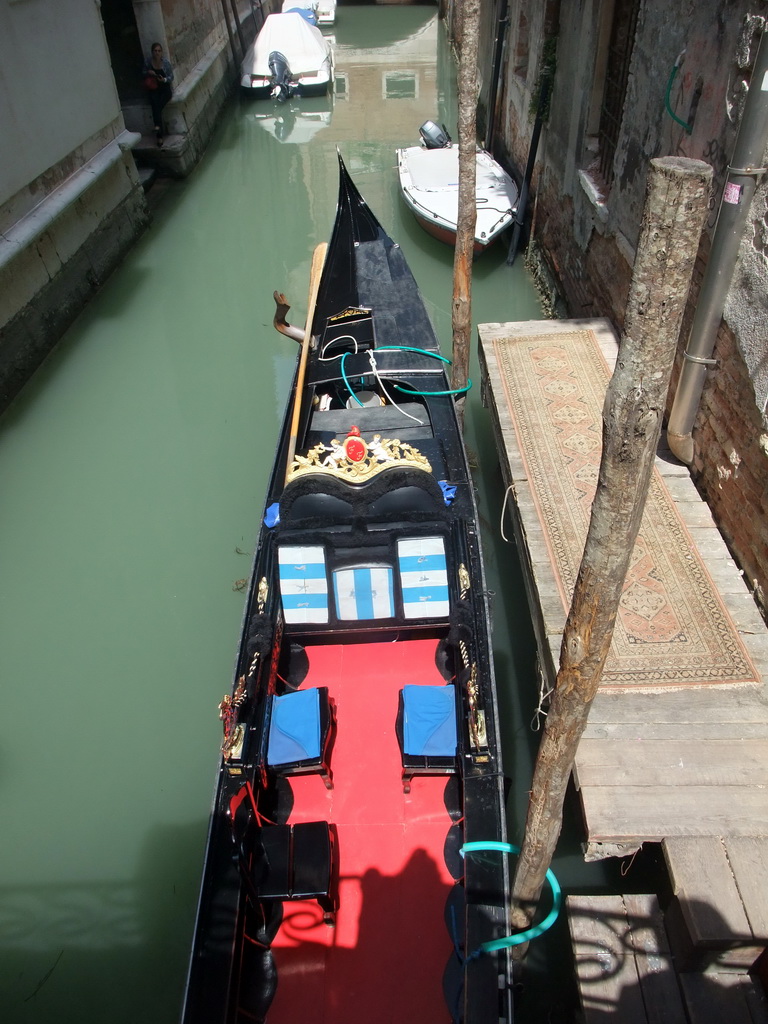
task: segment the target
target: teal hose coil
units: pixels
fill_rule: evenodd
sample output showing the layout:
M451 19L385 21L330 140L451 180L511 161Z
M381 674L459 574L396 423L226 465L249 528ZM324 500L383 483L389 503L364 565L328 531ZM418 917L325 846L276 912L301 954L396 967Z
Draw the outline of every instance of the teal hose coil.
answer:
M546 917L536 925L514 935L509 935L481 944L477 952L488 953L520 945L540 936L552 926L559 915L562 903L562 890L553 872L548 869L546 873L546 880L551 888L553 900L552 907ZM467 853L483 851L497 851L505 853L520 854L520 848L508 843L497 841L477 841L464 844L459 851L462 857Z
M395 389L405 394L428 397L455 395L466 393L473 386L470 378L467 385L461 388L448 390L427 392L404 388L397 384L393 385ZM376 349L377 352L392 351L407 351L438 359L446 364L451 365L451 360L441 354L429 351L412 346L385 346ZM352 389L345 372L344 365L347 353L343 354L340 367L342 377L351 395L359 406L363 404L357 397Z

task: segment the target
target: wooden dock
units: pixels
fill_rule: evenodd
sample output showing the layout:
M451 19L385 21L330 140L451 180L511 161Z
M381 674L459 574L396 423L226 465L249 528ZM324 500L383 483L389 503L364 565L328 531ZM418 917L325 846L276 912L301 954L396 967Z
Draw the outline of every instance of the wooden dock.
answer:
M685 466L660 449L645 515L625 588L614 643L573 770L583 812L587 860L628 854L650 841L663 844L679 921L687 933L690 967L748 967L768 943L768 630ZM479 349L485 401L492 415L501 467L510 496L507 506L524 571L545 689L554 686L567 610L584 540L600 451L602 395L616 357L618 340L608 320L573 320L479 325Z
M681 971L678 957L668 934L668 923L655 894L619 896L572 896L567 898L566 907L584 1024L605 1024L609 1021L619 1021L623 1024L712 1024L717 1021L732 1024L766 1024L768 1020L768 1001L760 986L744 972L724 971Z

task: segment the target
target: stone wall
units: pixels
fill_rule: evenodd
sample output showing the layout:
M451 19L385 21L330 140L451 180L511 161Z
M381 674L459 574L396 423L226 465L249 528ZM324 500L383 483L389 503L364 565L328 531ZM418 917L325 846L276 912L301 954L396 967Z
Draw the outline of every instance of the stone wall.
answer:
M120 106L112 60L97 4L85 4L80 0L38 0L34 3L0 4L0 54L8 72L8 88L0 94L0 119L4 160L0 160L0 415L10 403L146 227L150 216L131 148L138 146L145 101L136 104L138 123L131 122L131 104ZM158 150L152 139L152 154L164 156L167 172L181 176L190 173L202 154L237 76L220 0L132 0L139 37L166 41L176 72L175 94L167 109L170 128L180 136L176 146ZM256 32L249 5L242 0L239 5L246 46ZM51 92L51 81L64 83Z
M102 160L110 163L92 174L87 167L81 169L82 183L74 175L47 202L61 207L51 211L39 225L27 225L28 218L12 227L9 233L13 253L0 262L0 416L86 305L146 227L149 217L143 191L139 185L130 151L121 151L115 142L115 153L106 153ZM41 219L48 211L36 211Z
M710 373L695 426L696 450L693 470L696 483L708 503L723 534L764 614L768 617L768 459L768 437L763 419L757 407L753 385L738 343L732 331L724 324L719 332L714 354L719 366Z
M556 16L557 63L550 115L541 136L528 219L532 241L526 257L554 315L564 317L607 317L622 329L643 208L648 163L655 156L676 155L704 159L713 166L715 177L712 198L684 328L679 341L678 365L686 343L740 119L763 16L768 14L764 0L751 5L743 0L688 0L674 9L664 0L646 0L638 4L623 111L609 185L601 177L596 158L600 145L598 130L602 92L600 54L605 55L611 32L610 6L593 0L558 5L547 0L533 9L522 0L509 0L507 62L502 73L502 98L495 152L521 176L525 167L532 127L529 109L536 92L540 62ZM768 421L768 185L759 185L717 340L717 368L709 373L693 433L695 453L691 471L764 614L768 607Z

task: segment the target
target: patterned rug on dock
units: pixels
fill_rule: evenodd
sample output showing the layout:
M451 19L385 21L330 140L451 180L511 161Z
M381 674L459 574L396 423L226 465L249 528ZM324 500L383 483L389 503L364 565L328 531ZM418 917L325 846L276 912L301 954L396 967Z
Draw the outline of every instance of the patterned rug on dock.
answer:
M494 343L506 398L566 613L570 603L584 547L601 455L602 407L610 373L593 333L587 329L551 334L513 336ZM756 682L755 670L658 472L654 470L644 515L625 584L610 653L601 684L604 689L638 690Z

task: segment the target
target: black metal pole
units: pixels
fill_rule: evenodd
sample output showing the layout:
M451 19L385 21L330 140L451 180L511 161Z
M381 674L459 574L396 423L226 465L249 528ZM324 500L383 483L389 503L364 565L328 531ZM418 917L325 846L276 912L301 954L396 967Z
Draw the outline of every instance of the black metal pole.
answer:
M501 70L501 62L508 22L508 0L502 0L500 7L495 38L491 79L491 86L489 91L488 108L486 117L485 148L492 154L494 139L495 139L499 82Z
M537 110L533 131L531 138L527 163L515 213L512 235L507 258L507 265L513 265L519 248L521 234L524 225L528 202L529 189L535 163L543 119L543 110L545 109L551 83L551 74L542 75Z

